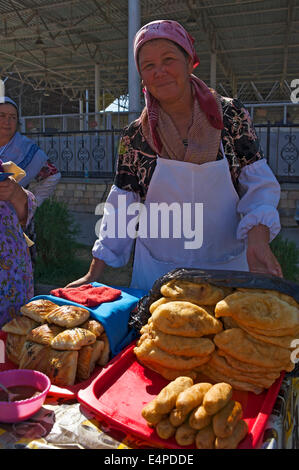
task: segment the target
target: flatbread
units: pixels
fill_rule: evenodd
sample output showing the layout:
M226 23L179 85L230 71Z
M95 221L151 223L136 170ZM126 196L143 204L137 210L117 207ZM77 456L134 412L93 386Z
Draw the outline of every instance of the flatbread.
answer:
M215 334L221 331L223 327L222 323L211 315L205 308L186 301L173 301L159 306L155 309L152 315L152 323L154 328L156 328L165 333L181 336L192 337L199 337L211 334Z
M236 292L237 291L248 293L258 293L258 294L262 293L269 294L273 296L275 296L295 307L299 308L299 305L294 298L288 295L275 290L259 289L258 289L236 288Z
M147 331L148 335L152 340L154 344L164 351L170 354L181 356L186 356L190 357L197 356L205 356L210 354L215 350L215 346L212 340L208 338L200 337L186 337L174 335L170 335L152 327L148 326L148 329L144 328L143 329L145 335Z
M226 361L225 357L219 355L215 351L210 358L209 365L214 368L214 370L229 376L233 379L248 382L246 383L251 383L257 386L268 389L280 375L280 371L278 370L266 373L265 371L260 373L256 372L248 372L244 370L242 371L236 369L232 366Z
M168 282L161 287L160 291L163 296L175 300L185 300L191 302L199 303L202 305L215 305L219 301L223 299L232 289L226 290L207 283L193 283L189 281L181 280L175 280L175 279Z
M259 341L260 340L254 338L242 329L238 328L232 328L221 332L214 337L214 342L218 348L229 354L238 360L266 368L269 367L274 367L281 368L281 370L287 370L290 365L290 351L286 349Z
M255 329L249 329L244 326L242 326L243 329L253 337L259 340L259 341L278 346L283 348L290 349L294 349L291 345L292 341L296 338L296 334L291 336L290 335L284 336L276 336L264 335L257 333Z
M193 369L208 361L210 356L196 356L198 357L175 356L167 353L156 346L151 339L145 339L140 345L135 347L133 351L136 355L138 360L142 363L146 360L146 364L151 364L169 368L170 369L175 369L188 370Z
M250 327L271 330L279 330L283 328L286 334L288 330L290 335L293 329L299 326L299 309L282 300L276 296L270 294L260 293L262 294L254 293L235 292L227 297L223 300L217 303L215 310L215 314L216 318L227 316L231 317L240 324Z
M217 371L208 363L203 365L197 370L198 372L197 381L207 381L207 379L215 383L223 382L228 383L236 390L247 391L252 392L256 394L261 394L264 390L264 388L245 381L238 380L234 379L229 376Z

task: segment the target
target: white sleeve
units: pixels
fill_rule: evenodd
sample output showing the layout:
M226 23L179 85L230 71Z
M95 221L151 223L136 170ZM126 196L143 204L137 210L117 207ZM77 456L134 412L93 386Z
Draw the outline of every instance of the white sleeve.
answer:
M140 207L140 198L138 194L133 192L120 189L117 186L113 185L105 203L103 203L103 210L97 209L96 214L102 213L103 217L100 223L99 237L94 244L92 251L93 257L103 260L108 265L114 267L118 267L126 265L129 260L133 246L134 240L134 230L131 228L136 226L138 214L138 207ZM128 206L131 205L131 209L136 211L134 215L128 215ZM133 203L137 206L132 206Z
M243 216L237 228L237 239L245 239L249 230L253 227L260 224L267 226L270 231L270 242L274 239L281 229L279 214L277 208L280 198L280 186L272 171L268 165L265 158L257 161L242 168L239 178L240 200L237 207L237 211Z
M59 171L58 173L51 175L44 179L39 182L35 182L33 192L36 198L38 208L41 205L44 200L48 198L54 193L56 185L57 185L61 177L61 173Z

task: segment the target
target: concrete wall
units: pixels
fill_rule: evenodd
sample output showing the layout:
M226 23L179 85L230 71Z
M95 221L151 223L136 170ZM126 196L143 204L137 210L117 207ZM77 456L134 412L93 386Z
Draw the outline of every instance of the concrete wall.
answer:
M72 211L83 212L94 214L97 204L105 201L110 190L112 183L111 181L103 182L82 179L82 180L67 178L63 178L57 186L54 194L56 199L60 201L64 201ZM298 227L294 218L295 214L297 201L299 202L299 184L289 183L281 185L281 197L278 208L279 210L282 227Z
M105 201L109 193L112 183L111 181L104 182L80 179L62 178L58 184L55 191L54 196L58 201L62 201L66 203L70 210L80 212L84 212L94 214L96 206L100 203Z

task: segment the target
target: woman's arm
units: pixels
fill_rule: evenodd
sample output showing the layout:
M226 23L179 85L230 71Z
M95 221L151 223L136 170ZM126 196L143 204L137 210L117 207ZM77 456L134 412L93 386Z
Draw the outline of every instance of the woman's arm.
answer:
M280 197L280 186L264 157L253 123L247 110L239 100L233 100L226 104L225 120L226 135L230 143L226 148L232 152L229 156L232 175L240 198L237 210L242 217L237 230L237 239L247 239L247 259L250 271L272 274L281 277L283 276L281 268L270 247L270 243L281 230L277 207Z

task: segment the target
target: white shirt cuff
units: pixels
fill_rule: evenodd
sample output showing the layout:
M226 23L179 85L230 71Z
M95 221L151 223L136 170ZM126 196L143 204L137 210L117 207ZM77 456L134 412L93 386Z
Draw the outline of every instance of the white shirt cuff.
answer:
M280 198L280 186L272 171L264 158L252 164L245 166L241 171L239 178L239 187L241 198L238 204L237 210L242 216L237 231L237 239L245 239L249 230L253 227L260 224L265 225L270 229L270 243L281 230L279 215L277 208Z

